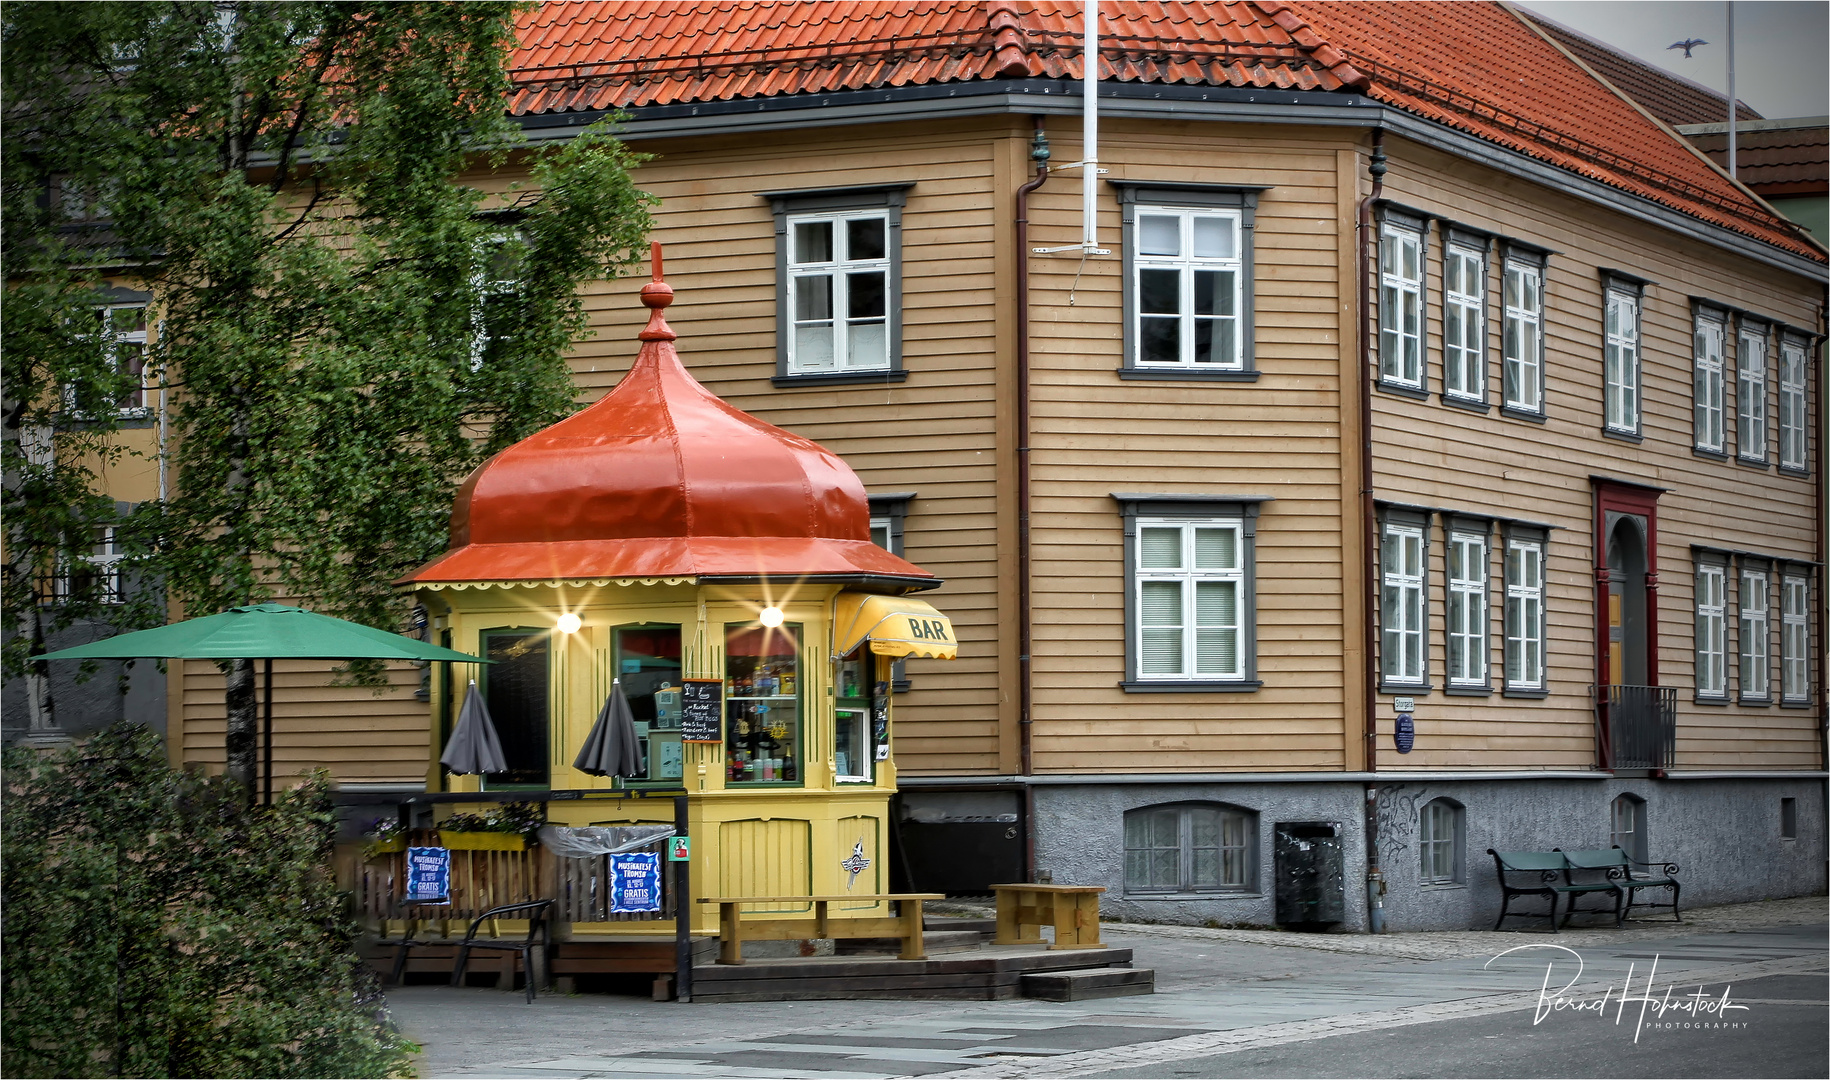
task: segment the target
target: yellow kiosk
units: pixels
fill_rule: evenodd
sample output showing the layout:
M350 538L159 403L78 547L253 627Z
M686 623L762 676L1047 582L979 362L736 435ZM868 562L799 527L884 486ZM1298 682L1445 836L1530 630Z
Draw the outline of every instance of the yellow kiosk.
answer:
M663 313L674 293L660 278L658 254L655 278L641 292L651 312L638 357L623 380L596 404L498 454L467 479L455 499L450 551L406 578L446 645L494 660L473 675L489 707L509 768L483 776L449 776L438 764L441 723L434 724L429 791L525 791L559 825L674 822L666 800L553 798L557 792L688 792L693 892L700 896L807 896L885 893L896 776L888 688L890 660L908 655L953 659L957 646L948 618L909 593L938 587L939 579L870 542L867 494L852 469L824 447L737 410L705 389L682 367ZM607 779L571 765L615 681L630 703L639 750L634 776ZM433 712L448 730L466 687L461 678L433 689ZM593 935L654 934L654 921L573 927ZM718 910L707 905L692 916L696 934L716 933Z

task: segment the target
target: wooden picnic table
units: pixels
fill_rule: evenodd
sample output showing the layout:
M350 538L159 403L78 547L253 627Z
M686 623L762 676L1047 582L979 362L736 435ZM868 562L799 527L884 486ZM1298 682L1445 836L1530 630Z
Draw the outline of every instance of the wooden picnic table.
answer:
M742 964L742 943L747 940L843 939L894 937L903 941L899 959L924 959L923 934L923 902L945 898L943 893L912 893L904 894L853 894L820 896L730 897L699 897L699 903L720 905L720 964ZM874 905L895 901L901 910L893 917L832 918L829 913L830 904ZM812 917L745 919L744 905L768 904L776 907L812 905Z

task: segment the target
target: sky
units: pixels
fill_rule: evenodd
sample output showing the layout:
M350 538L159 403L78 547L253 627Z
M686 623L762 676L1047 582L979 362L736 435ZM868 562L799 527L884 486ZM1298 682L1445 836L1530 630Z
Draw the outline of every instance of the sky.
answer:
M1830 3L1822 0L1739 0L1735 5L1736 92L1741 101L1768 118L1827 115L1830 109ZM1726 2L1721 0L1526 0L1520 5L1646 62L1727 94ZM1701 38L1710 44L1695 47L1690 61L1667 45L1690 38Z

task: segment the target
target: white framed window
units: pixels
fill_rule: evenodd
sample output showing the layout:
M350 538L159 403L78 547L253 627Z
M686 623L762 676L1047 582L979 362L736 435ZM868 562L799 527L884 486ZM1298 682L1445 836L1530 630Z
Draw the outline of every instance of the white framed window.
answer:
M1640 426L1640 373L1639 336L1640 304L1638 294L1610 286L1606 292L1604 383L1604 422L1606 430L1616 433L1638 435Z
M902 365L901 248L902 211L912 184L905 182L836 188L765 192L760 196L770 201L776 238L777 310L777 369L773 384L781 388L794 385L899 382L907 377Z
M1241 679L1245 678L1244 544L1242 522L1218 520L1200 521L1141 519L1137 523L1134 581L1137 617L1135 651L1139 680Z
M122 574L120 565L123 555L114 525L93 528L91 550L79 560L61 560L48 591L48 598L55 603L64 603L81 597L103 604L120 604L125 602Z
M1539 415L1544 411L1543 362L1543 282L1541 266L1510 255L1505 262L1503 347L1504 353L1504 403L1506 407Z
M1544 541L1534 538L1509 537L1507 541L1505 569L1506 604L1505 615L1505 682L1507 690L1540 691L1545 689L1545 608Z
M1122 512L1124 529L1126 648L1123 688L1126 692L1251 692L1259 688L1256 664L1255 593L1253 579L1256 526L1262 498L1245 496L1156 495L1136 493L1112 493Z
M1738 668L1740 699L1745 702L1765 702L1770 695L1769 614L1769 598L1768 577L1766 570L1744 566L1740 575L1738 601L1739 664Z
M1125 892L1135 894L1175 894L1255 891L1256 814L1215 803L1144 807L1125 813Z
M1424 528L1420 525L1387 521L1384 527L1381 551L1382 583L1381 619L1382 629L1382 670L1384 682L1399 685L1422 685L1425 681L1426 612L1424 579L1425 565Z
M147 381L148 333L148 304L142 300L128 303L101 304L94 308L93 339L88 330L83 333L84 340L99 340L108 366L124 376L124 386L114 406L122 420L143 419L151 413ZM93 416L92 409L106 406L101 402L78 401L75 387L67 384L64 388L64 407L77 418Z
M518 229L504 228L482 238L475 247L470 282L471 307L468 364L470 372L480 372L494 353L512 340L514 321L521 307L519 297L526 253L526 239Z
M1700 309L1694 319L1693 420L1694 444L1696 449L1711 453L1724 454L1724 322L1720 314Z
M1419 829L1420 883L1426 885L1454 884L1463 881L1463 808L1450 800L1439 798L1427 803L1419 812Z
M1647 861L1646 810L1644 801L1631 794L1622 794L1612 801L1610 811L1610 842L1613 847L1620 848L1629 858L1642 863Z
M870 511L870 538L874 544L898 556L903 555L907 513L916 492L907 491L868 495ZM906 670L906 657L893 660L890 666L891 690L896 693L906 693L912 686Z
M789 215L788 307L789 313L788 374L795 375L887 370L890 365L889 334L890 263L888 214L881 210Z
M1737 433L1738 455L1742 460L1766 462L1768 449L1767 414L1767 385L1766 364L1767 340L1765 328L1744 323L1738 336L1736 364L1737 378Z
M1381 227L1379 251L1380 269L1379 296L1379 349L1381 381L1399 387L1422 389L1424 384L1423 241L1422 230L1389 219Z
M1782 700L1787 703L1809 703L1811 686L1810 655L1810 580L1805 574L1785 573L1781 579L1782 656L1781 660Z
M1808 470L1808 412L1806 348L1804 343L1788 337L1781 342L1779 365L1779 463L1781 468L1800 471Z
M1446 599L1447 648L1447 680L1450 687L1486 687L1488 683L1488 535L1455 528L1450 531L1447 542L1446 561L1448 588Z
M1487 397L1484 347L1485 321L1486 261L1484 249L1452 240L1443 248L1443 335L1444 395L1463 400L1485 402Z
M1245 369L1243 310L1246 302L1242 212L1238 210L1140 206L1135 213L1131 286L1135 297L1134 364L1140 367L1182 367L1235 371Z
M1722 699L1726 697L1726 664L1727 642L1726 609L1726 566L1716 562L1698 562L1695 571L1695 654L1694 667L1695 693L1700 698Z

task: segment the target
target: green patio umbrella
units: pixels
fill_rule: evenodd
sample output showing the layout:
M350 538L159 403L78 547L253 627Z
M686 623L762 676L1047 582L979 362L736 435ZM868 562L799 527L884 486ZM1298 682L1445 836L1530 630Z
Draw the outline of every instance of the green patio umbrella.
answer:
M148 658L230 660L265 659L265 794L270 801L272 777L272 659L339 660L366 659L490 663L483 658L426 643L405 636L279 604L256 604L152 629L121 634L92 643L43 654L38 660Z

